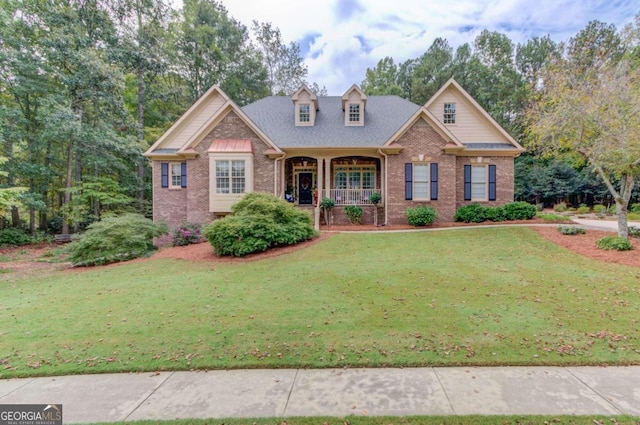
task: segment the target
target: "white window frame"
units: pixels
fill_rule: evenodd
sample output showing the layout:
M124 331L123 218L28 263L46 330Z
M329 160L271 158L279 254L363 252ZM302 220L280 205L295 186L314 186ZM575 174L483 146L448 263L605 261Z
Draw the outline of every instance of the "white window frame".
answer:
M311 105L307 103L302 103L298 105L298 122L303 125L309 125L311 122Z
M242 194L246 193L246 161L243 159L233 160L235 159L215 159L216 184L215 189L217 195L234 194ZM220 176L218 172L218 167L224 163L226 167L226 176ZM239 169L241 164L242 170L242 176L234 175L235 171ZM222 188L220 184L223 178L226 182L226 185ZM237 190L236 188L241 186L242 190Z
M456 103L446 102L448 103L444 103L443 110L443 123L446 124L456 124Z
M376 189L377 178L375 165L368 165L356 166L340 165L334 167L333 178L333 189L359 189L361 190ZM373 175L372 180L372 187L364 187L364 173L370 173ZM345 183L346 187L338 187L338 174L342 173L345 173ZM359 187L352 187L351 182L352 182L351 175L352 174L359 174Z
M488 201L488 165L471 164L471 201ZM474 188L478 188L482 187L483 193L482 197L475 196ZM474 173L474 170L479 170L482 169L482 180L479 179L478 173Z
M168 181L170 189L182 189L182 162L169 162L169 170ZM174 169L175 166L177 169L177 173Z
M209 200L210 212L219 213L226 213L231 211L231 206L242 198L247 193L253 192L253 154L249 153L217 153L209 153ZM217 173L217 164L227 162L228 172L228 177L222 177L228 180L227 187L229 192L219 192L218 178ZM239 176L233 177L233 162L244 162L244 177ZM244 190L234 192L234 182L239 185L242 178L244 181Z
M345 126L364 126L364 102L360 101L349 101L344 105L345 121ZM352 120L353 117L354 119L357 115L358 119L356 120Z
M348 108L349 106L349 115L348 119L350 123L359 123L360 121L360 104L358 103L349 103Z
M430 163L426 162L414 162L412 166L412 200L422 202L430 200ZM425 175L424 179L420 180L416 177L417 173L416 172L417 169L424 167L425 169ZM425 189L423 192L425 196L417 196L416 193L418 193L416 190L417 185L424 185Z

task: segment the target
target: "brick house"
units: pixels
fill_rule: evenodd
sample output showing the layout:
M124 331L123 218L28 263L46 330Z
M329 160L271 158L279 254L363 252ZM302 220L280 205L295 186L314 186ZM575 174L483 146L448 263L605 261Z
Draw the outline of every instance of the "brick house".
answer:
M525 150L452 78L425 105L421 106L396 96L367 96L355 84L341 96L318 97L304 86L291 96L271 96L240 108L216 85L202 96L145 154L153 162L153 214L156 221L165 220L171 228L185 222L204 223L229 213L232 205L248 192L257 191L273 193L313 212L317 227L321 220L315 197L327 197L335 200L334 223L347 222L341 208L347 205L361 205L364 211L363 223L373 223L373 212L378 210L378 224L406 224L405 209L428 204L438 210L438 221L451 221L458 207L473 202L489 205L501 205L512 201L514 190L514 158ZM380 193L383 199L376 210L368 198L374 192Z

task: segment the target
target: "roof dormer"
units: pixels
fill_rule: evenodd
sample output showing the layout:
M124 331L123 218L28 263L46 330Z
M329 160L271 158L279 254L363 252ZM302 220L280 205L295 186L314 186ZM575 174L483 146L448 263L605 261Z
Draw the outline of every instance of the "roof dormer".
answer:
M349 88L342 97L342 108L345 114L345 126L364 126L364 117L367 98L366 94L355 84Z
M316 113L319 109L317 96L305 85L302 85L292 96L292 100L294 104L295 118L295 126L313 126L315 122Z

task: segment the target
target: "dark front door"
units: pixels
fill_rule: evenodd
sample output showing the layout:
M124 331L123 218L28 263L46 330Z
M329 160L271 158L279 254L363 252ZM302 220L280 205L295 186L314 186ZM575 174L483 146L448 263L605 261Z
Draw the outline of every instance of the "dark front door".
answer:
M312 204L313 200L312 186L313 182L313 173L301 173L298 175L299 179L299 186L298 190L299 196L299 204Z

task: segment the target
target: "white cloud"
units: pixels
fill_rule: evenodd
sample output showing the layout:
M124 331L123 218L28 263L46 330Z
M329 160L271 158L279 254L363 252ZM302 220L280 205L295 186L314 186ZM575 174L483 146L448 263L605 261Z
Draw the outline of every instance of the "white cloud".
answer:
M309 68L309 80L326 86L331 95L341 94L354 83L361 84L367 67L374 67L379 60L390 55L397 63L419 56L427 50L436 37L445 37L454 48L465 42L472 43L481 30L488 29L506 34L514 43L523 42L534 36L550 35L556 41L568 40L593 19L616 25L619 29L640 12L636 0L621 0L614 2L607 0L461 0L443 2L407 0L335 0L312 2L302 2L294 0L223 0L222 2L234 18L249 26L252 20L269 21L280 29L285 40L301 42L312 33L317 36L306 53L305 61Z

